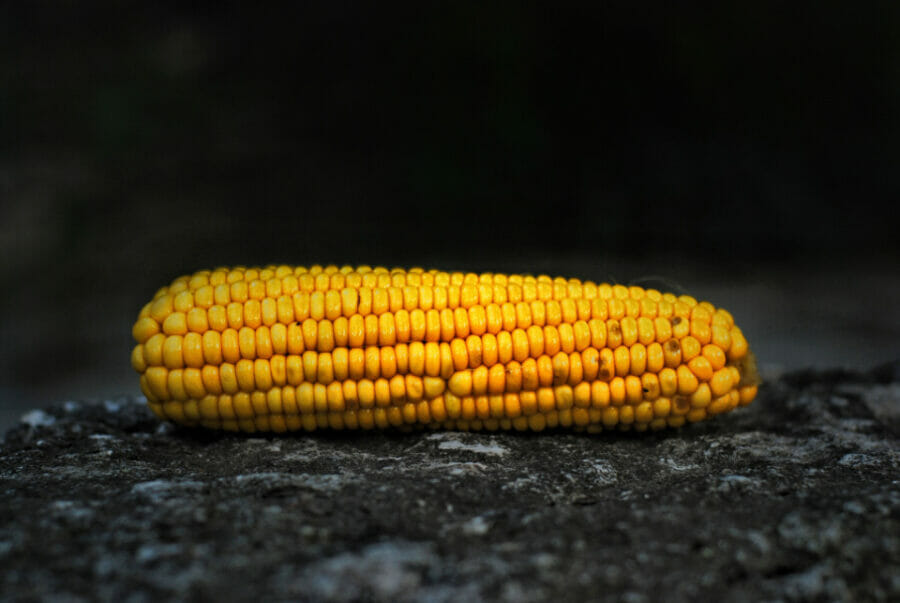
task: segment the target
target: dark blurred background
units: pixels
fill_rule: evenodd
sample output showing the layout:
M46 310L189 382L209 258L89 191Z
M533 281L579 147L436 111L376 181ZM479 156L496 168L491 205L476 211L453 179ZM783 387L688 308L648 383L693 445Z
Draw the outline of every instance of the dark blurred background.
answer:
M702 8L658 3L594 3L584 6L493 5L474 11L457 3L430 3L386 11L381 3L324 2L295 8L220 2L203 9L180 2L33 2L0 4L0 429L28 408L59 400L98 398L139 391L128 363L131 322L156 289L184 272L234 263L357 263L550 273L627 283L649 276L734 311L769 375L806 365L865 368L900 356L897 199L900 187L900 3L709 3Z

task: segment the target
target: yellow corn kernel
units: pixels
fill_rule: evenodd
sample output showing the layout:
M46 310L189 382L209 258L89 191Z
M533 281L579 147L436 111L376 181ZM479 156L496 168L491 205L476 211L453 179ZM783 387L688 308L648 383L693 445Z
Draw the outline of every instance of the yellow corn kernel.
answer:
M132 329L132 336L139 345L144 343L153 336L160 332L160 326L158 322L149 316L139 317Z
M713 415L720 414L731 409L732 399L728 393L712 400L706 410L708 414Z
M691 336L695 339L702 345L710 343L711 339L711 331L709 323L701 320L691 320Z
M625 380L621 377L616 377L609 383L610 403L616 406L620 406L625 403L627 395Z
M737 327L733 327L730 332L731 338L731 346L727 352L729 360L738 360L744 357L748 352L748 344L741 331Z
M630 370L631 374L639 376L645 372L647 365L647 351L645 346L641 343L634 343L630 349Z
M758 388L755 384L754 385L741 387L739 391L740 399L740 404L745 405L749 404L756 396Z
M167 335L184 335L188 331L187 323L187 319L185 314L181 312L173 312L166 317L162 325L162 331Z
M142 374L147 370L147 363L144 354L144 347L139 343L132 349L131 360L131 365L135 371Z
M710 381L710 387L714 396L721 396L727 393L735 385L733 379L733 373L726 367L715 372Z
M659 398L653 402L653 413L656 418L664 418L670 415L671 409L671 399L667 398Z
M703 345L693 336L687 336L680 341L682 353L681 363L686 363L699 355Z
M619 377L623 377L629 374L631 367L631 354L629 348L625 344L614 349L613 351L615 368L615 374Z
M601 417L602 423L605 427L610 428L615 427L619 422L619 408L612 406L610 406L603 409Z
M695 422L703 420L707 417L707 409L701 408L692 408L685 416L688 422Z
M714 371L723 368L726 363L726 354L722 348L714 344L708 344L702 347L702 355L709 361L710 365Z
M671 397L677 392L678 386L678 381L677 372L671 368L666 368L659 372L660 390L662 395L666 397Z
M688 367L700 381L708 381L712 378L714 370L709 360L703 356L697 356L688 361Z
M733 386L739 385L741 381L741 374L739 369L734 365L730 365L725 368L731 373L732 377L732 382Z
M697 378L686 365L679 365L676 371L678 382L678 393L684 395L689 395L696 391L699 384Z
M158 323L162 323L165 319L174 309L174 305L172 296L164 293L152 302L149 311L149 317Z
M723 325L713 325L711 328L711 343L725 352L729 350L731 346L731 333L729 328Z
M610 393L609 384L601 381L596 381L591 384L591 403L594 408L602 408L608 406L610 403Z
M635 405L639 403L643 400L643 386L640 378L633 375L629 375L624 378L626 401L628 404Z
M710 388L707 383L701 383L690 397L691 405L694 408L703 408L709 405L712 398Z
M653 404L650 402L643 402L636 407L634 411L634 417L636 422L641 423L649 423L653 420L654 416Z

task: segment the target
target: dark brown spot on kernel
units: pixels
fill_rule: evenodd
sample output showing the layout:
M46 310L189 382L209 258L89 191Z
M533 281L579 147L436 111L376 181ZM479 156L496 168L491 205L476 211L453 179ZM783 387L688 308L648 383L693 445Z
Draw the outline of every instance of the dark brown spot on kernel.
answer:
M674 327L678 325L682 322L682 318L679 316L674 316L676 317L672 318L671 323Z
M690 407L690 402L688 398L684 396L676 396L673 400L676 409L680 412L687 411Z
M680 345L676 339L670 339L666 344L667 351L674 353L680 349Z
M603 379L608 379L610 376L610 372L608 368L606 367L602 367L599 371L599 376Z
M610 325L609 329L609 333L615 336L617 336L621 333L621 329L618 323L616 322L615 322Z

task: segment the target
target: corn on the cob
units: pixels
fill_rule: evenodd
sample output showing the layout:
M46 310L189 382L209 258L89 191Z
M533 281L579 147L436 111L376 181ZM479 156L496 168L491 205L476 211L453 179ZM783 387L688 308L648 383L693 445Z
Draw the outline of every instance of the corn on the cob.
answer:
M159 291L141 311L132 331L137 342L130 358L151 408L159 416L185 425L251 432L330 428L368 429L417 424L434 428L539 430L560 426L596 431L676 427L748 405L757 393L758 374L746 340L728 312L692 298L647 289L560 278L357 267L309 267L271 266L264 268L221 268L180 277Z

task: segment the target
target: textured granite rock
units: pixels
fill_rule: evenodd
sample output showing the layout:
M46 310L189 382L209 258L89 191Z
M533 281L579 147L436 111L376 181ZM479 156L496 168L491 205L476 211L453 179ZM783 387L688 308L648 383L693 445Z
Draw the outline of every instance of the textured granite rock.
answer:
M676 431L642 435L418 433L318 433L314 435L247 437L177 429L157 422L140 402L128 398L100 404L73 403L28 413L0 444L0 574L3 599L151 601L170 599L221 600L529 601L548 600L900 600L900 365L888 365L865 375L838 371L793 373L763 387L759 399L745 410Z

